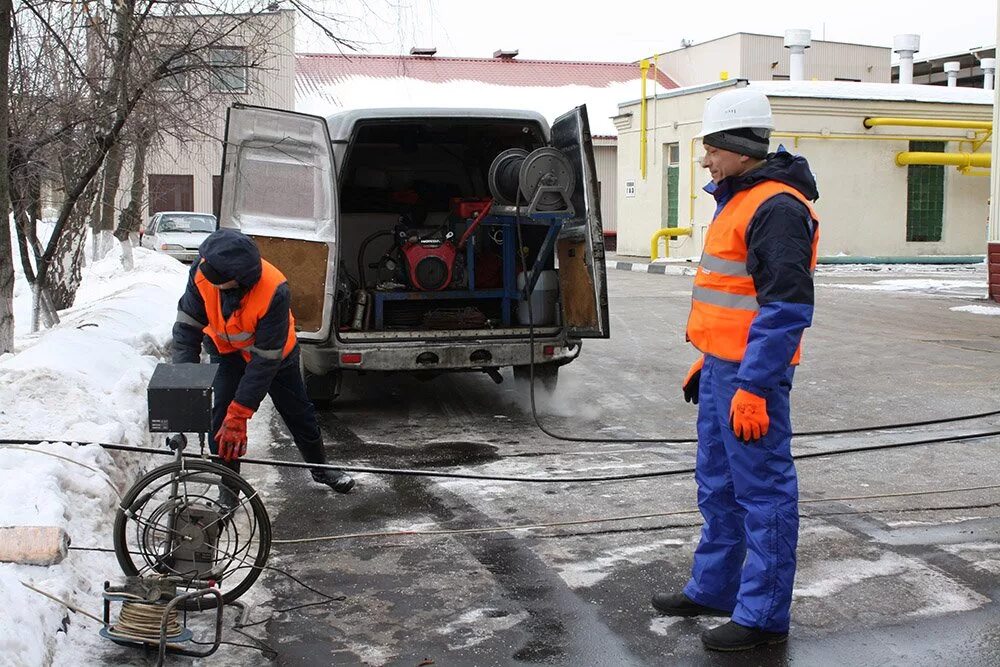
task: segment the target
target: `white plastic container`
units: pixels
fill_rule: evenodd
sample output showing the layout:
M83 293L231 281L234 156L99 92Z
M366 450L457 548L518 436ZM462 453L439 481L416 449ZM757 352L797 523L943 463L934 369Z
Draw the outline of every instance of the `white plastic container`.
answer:
M554 270L541 271L531 296L531 317L527 300L519 299L517 317L520 325L529 325L534 317L534 326L546 326L556 324L557 319L558 283L558 273ZM525 273L518 275L517 284L518 290L523 290L525 286Z

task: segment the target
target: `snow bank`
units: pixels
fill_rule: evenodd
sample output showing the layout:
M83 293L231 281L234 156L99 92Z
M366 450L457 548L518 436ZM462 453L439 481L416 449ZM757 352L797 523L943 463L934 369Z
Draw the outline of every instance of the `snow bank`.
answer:
M109 256L87 267L75 307L60 313L62 323L53 329L29 335L30 289L19 274L15 289L16 353L0 356L0 439L62 439L147 445L145 388L148 380L168 341L178 299L186 279L186 267L171 259L143 249L135 249L136 271L122 271L117 243ZM56 525L66 528L75 547L111 546L110 522L118 497L113 487L123 491L147 462L128 455L112 455L95 445L70 445L55 443L26 449L0 448L0 522L4 525ZM61 564L45 567L0 564L0 662L15 665L91 663L98 625L22 587L23 580L99 615L101 585L119 571L112 553L72 551ZM37 452L51 452L88 467L44 455Z
M591 132L596 135L618 135L610 118L618 113L618 102L636 97L640 90L641 83L639 79L627 82L614 83L600 88L579 85L547 87L503 86L467 80L456 80L438 83L402 77L392 78L381 78L354 76L319 90L311 90L298 96L295 105L296 111L324 116L347 109L394 107L420 107L526 109L542 113L550 123L574 106L587 104Z
M992 316L1000 316L1000 306L968 305L970 306L959 306L950 308L951 311L972 313L973 314Z

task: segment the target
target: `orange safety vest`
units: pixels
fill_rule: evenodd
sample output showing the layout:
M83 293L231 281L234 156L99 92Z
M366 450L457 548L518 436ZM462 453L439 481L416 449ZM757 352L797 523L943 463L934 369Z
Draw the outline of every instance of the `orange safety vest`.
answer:
M202 331L210 337L221 354L240 352L245 361L250 362L251 352L268 359L284 359L293 351L297 342L293 315L289 311L289 329L284 347L280 350L266 350L255 347L255 336L258 323L268 311L276 290L287 279L278 269L265 260L261 260L262 266L261 278L242 298L239 308L227 319L223 317L220 290L205 277L199 268L194 282L204 302L208 323Z
M780 194L792 195L806 206L814 223L810 271L815 271L819 236L818 217L810 202L795 188L779 182L769 180L735 194L709 226L701 260L695 278L692 296L692 305L686 332L687 339L703 353L734 362L742 361L747 345L751 325L759 309L755 286L746 266L748 251L746 240L747 229L758 208L769 199ZM791 361L793 365L798 364L801 354L801 342Z

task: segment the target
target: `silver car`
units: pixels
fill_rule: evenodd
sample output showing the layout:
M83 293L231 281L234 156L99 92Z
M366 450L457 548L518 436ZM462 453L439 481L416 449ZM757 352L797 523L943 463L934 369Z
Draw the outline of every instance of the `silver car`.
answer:
M166 254L183 262L190 263L197 259L199 246L205 238L217 229L217 221L215 215L189 212L159 212L152 217L148 226L140 231L142 247Z

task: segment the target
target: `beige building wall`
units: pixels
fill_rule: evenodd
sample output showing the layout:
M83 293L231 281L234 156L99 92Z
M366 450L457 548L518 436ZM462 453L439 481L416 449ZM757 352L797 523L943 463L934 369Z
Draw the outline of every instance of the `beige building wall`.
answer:
M991 112L989 105L873 101L782 97L772 96L771 101L777 128L770 147L774 151L780 141L791 151L805 156L817 178L820 195L816 208L821 220L820 256L849 255L859 257L912 257L928 255L984 255L989 179L960 174L954 167L945 167L945 207L941 242L906 242L907 168L895 165L895 154L909 149L909 139L966 136L963 130L880 127L865 131L862 120L867 116L882 116L990 120ZM708 180L708 174L696 164L701 152L700 142L692 139L698 130L704 102L716 89L657 100L659 118L676 118L676 122L656 128L658 145L647 148L650 154L669 141L680 142L680 227L692 225L694 236L671 243L672 257L699 257L705 232L715 210L714 198L700 189ZM644 181L639 175L639 103L622 107L622 113L632 112L635 121L631 128L619 131L619 193L631 178L636 184L634 197L619 197L618 216L618 254L649 257L649 237L662 226L664 194L662 173L650 168ZM971 150L970 141L947 143L945 151ZM848 138L843 135L862 135L871 139Z
M891 73L891 49L883 47L814 40L810 48L805 50L804 61L804 79L831 80L856 80L866 82L890 83ZM742 41L742 69L740 77L752 80L771 80L777 77L789 77L790 50L784 47L784 37L749 34L745 34Z
M657 59L657 67L680 86L685 87L720 80L720 73L726 71L729 78L740 78L743 63L742 34L735 34L661 54Z
M789 76L789 49L784 48L784 37L744 33L737 33L663 54L657 58L659 68L681 86L693 86L720 80L720 72L726 72L729 79L770 80ZM888 83L891 79L891 49L885 47L813 40L812 45L805 53L805 79L832 80L841 79Z
M192 175L194 187L194 211L209 213L213 212L213 176L221 175L221 169L226 112L231 103L236 103L292 110L294 106L294 68L295 10L282 10L277 12L259 15L255 24L233 34L219 47L242 47L249 41L260 41L259 35L263 30L269 35L261 50L260 66L247 71L247 92L243 94L221 93L208 93L206 99L218 105L208 111L215 119L183 141L174 137L166 137L161 145L151 152L147 159L147 201L149 175ZM128 193L123 191L122 196L127 199Z

